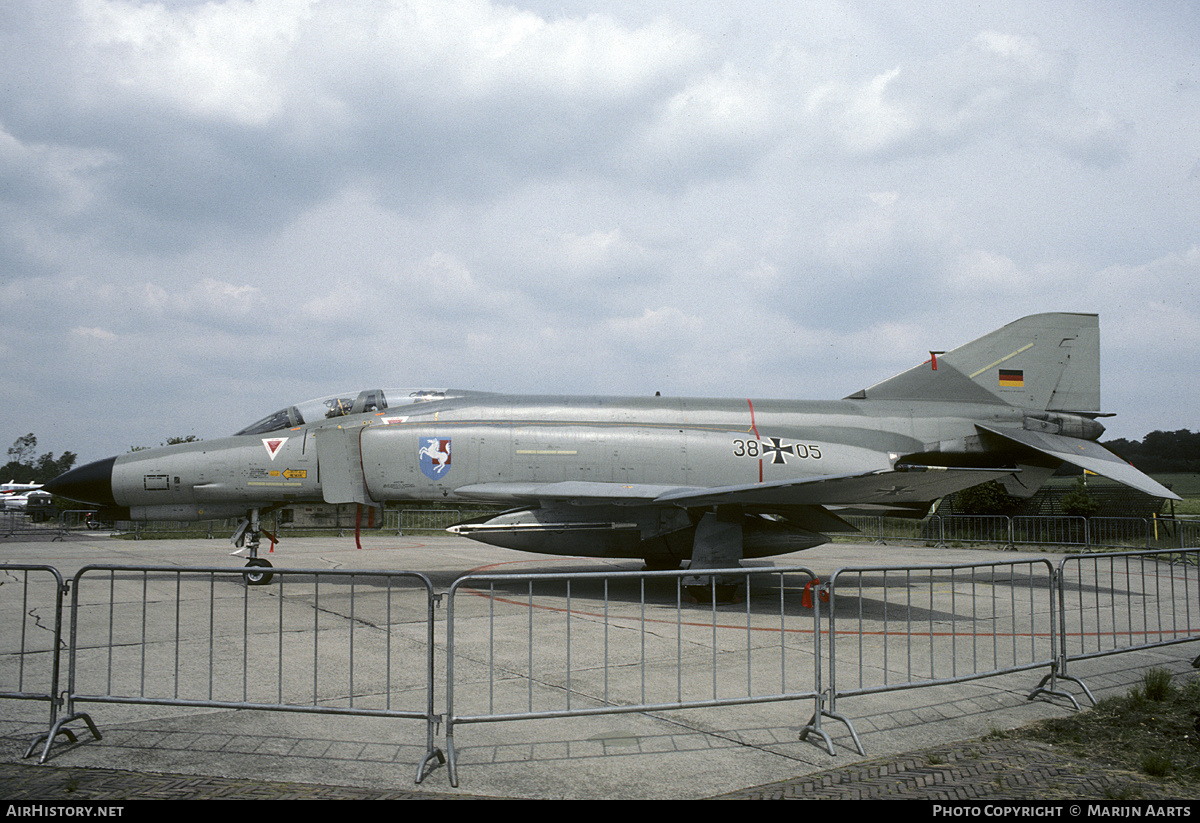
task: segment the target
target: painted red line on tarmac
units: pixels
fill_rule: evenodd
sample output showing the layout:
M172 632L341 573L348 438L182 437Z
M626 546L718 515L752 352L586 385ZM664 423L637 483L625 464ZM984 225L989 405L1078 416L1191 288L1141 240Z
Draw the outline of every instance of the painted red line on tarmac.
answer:
M646 618L631 616L622 617L610 614L606 615L602 612L593 612L534 604L505 597L490 597L486 591L469 589L471 593L477 596L490 599L496 602L548 612L628 622L683 626L710 629L715 625L711 622L696 622L668 619ZM757 627L751 626L748 630L756 632L784 632L790 634L814 634L812 629L781 629L777 627ZM714 628L741 631L747 631L746 625L726 624L717 623Z
M530 559L528 560L521 560L503 561L473 568L467 571L467 574L475 574L502 567L512 565L520 565L534 563L545 563L545 559Z
M596 619L613 619L627 622L685 626L692 628L713 628L714 623L614 615L578 609L530 603L526 600L493 596L484 589L463 587L464 592L499 603L551 613L571 615ZM984 640L990 637L999 639L1016 638L1032 638L1047 639L1052 637L1051 632L998 632L984 633L947 631L857 630L844 629L833 632L838 637L873 637L954 638ZM1191 635L1186 631L1181 633L1164 630L1131 633L1127 631L1114 630L1102 632L1068 632L1063 638L1112 637L1130 637L1146 639L1156 636L1159 641ZM785 634L813 634L812 628L797 628L763 627L717 623L714 628L740 631L765 632L781 632ZM545 560L532 559L516 561L504 561L473 568L467 574L481 573L507 566L541 563ZM763 618L774 618L777 614L765 614Z
M462 590L475 596L491 600L495 602L552 613L564 614L603 619L607 617L603 612L592 612L561 607L533 604L508 597L496 597L489 594L487 590L463 586ZM611 619L668 625L682 625L691 627L712 628L712 622L698 623L675 620L633 617L617 617L607 615ZM467 573L472 574L509 565L545 562L540 560L529 560L525 561L505 561L474 568ZM745 626L717 624L717 628L745 630ZM751 631L781 631L776 627L751 627ZM789 633L799 633L812 634L812 629L784 629Z
M1000 632L981 634L966 632L907 632L899 630L891 631L874 630L870 631L839 630L835 632L835 636L857 637L862 636L889 637L915 637L934 638L941 637L964 638L975 638L981 640L992 638L1049 638L1053 635L1048 632L1038 632L1034 633L1022 632Z
M411 544L380 546L371 546L361 547L362 550L367 551L382 551L400 549L425 548L428 544L416 543L411 543Z

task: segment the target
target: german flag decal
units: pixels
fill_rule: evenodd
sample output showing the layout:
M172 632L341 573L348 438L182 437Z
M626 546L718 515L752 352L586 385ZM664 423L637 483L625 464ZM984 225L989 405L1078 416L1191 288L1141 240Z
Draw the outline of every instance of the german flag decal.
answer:
M1017 370L999 369L999 386L1002 388L1023 388L1023 370Z

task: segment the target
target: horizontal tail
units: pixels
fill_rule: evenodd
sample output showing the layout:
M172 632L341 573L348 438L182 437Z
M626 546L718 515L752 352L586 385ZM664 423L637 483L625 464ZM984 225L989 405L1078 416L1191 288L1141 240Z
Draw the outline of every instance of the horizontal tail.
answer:
M1092 413L1100 412L1099 327L1097 314L1048 313L1024 317L947 353L931 353L931 360L853 395L849 399L914 400L999 403L1030 409Z
M979 424L981 429L1055 459L1118 482L1151 496L1175 500L1181 500L1179 496L1119 457L1098 443L1052 433L1012 429L1005 429Z

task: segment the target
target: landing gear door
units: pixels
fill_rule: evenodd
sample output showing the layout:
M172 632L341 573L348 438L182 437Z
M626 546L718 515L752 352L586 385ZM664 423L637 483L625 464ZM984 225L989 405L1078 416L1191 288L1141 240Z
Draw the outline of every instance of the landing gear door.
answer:
M310 435L316 442L319 474L324 501L331 504L350 503L371 504L364 484L359 439L361 428L346 429L329 427L313 431Z

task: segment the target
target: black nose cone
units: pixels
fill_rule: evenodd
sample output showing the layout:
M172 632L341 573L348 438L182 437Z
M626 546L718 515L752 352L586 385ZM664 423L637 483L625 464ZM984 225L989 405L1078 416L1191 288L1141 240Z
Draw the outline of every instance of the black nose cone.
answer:
M105 506L115 505L112 487L112 471L116 456L75 468L55 478L44 485L45 491L73 500Z

